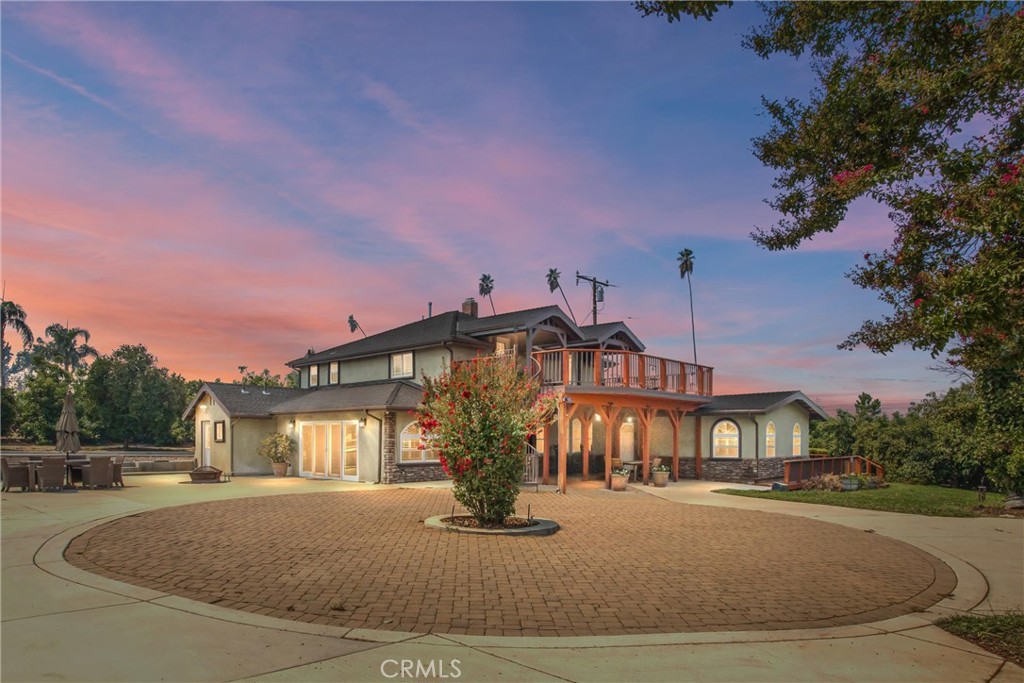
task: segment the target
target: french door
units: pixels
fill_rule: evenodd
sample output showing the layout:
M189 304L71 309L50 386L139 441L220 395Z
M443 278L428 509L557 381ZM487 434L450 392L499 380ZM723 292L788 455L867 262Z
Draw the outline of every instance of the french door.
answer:
M300 445L301 459L300 476L319 477L358 481L358 424L355 420L341 422L304 422L300 424Z

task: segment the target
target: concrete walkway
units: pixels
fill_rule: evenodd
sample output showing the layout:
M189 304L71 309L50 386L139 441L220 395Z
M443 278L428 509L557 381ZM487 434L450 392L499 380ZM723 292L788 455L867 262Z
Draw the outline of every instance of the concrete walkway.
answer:
M63 560L63 550L71 540L96 524L142 511L196 502L282 494L366 489L374 486L273 478L236 479L228 484L197 486L181 484L182 475L129 477L127 490L48 494L3 493L2 512L2 670L2 681L386 681L390 680L543 681L947 681L1021 683L1024 670L930 625L936 617L955 611L995 612L1024 609L1024 519L945 519L748 499L710 493L721 485L683 481L663 489L636 487L637 491L679 502L784 513L872 531L919 547L948 564L958 576L955 593L926 611L874 623L818 629L546 638L401 633L298 623L210 605L114 581L74 568Z

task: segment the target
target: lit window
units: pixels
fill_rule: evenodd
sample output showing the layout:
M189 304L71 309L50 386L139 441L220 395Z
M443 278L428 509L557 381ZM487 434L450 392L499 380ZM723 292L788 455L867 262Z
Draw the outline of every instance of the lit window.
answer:
M439 460L439 455L437 450L425 447L429 444L429 437L422 437L418 424L414 422L407 426L402 432L400 438L400 445L399 462L403 463L416 462L435 462Z
M793 426L793 448L792 453L795 458L801 455L802 448L801 429L800 424L798 423Z
M312 365L309 369L309 386L314 387L319 385L319 369L318 365Z
M406 377L413 377L413 352L406 352L391 355L391 378Z
M768 422L766 429L766 457L776 457L776 430L773 422Z
M339 362L332 362L330 365L329 383L333 385L339 383Z
M722 420L714 426L712 437L713 443L713 457L720 458L739 458L739 429L737 424L730 420Z

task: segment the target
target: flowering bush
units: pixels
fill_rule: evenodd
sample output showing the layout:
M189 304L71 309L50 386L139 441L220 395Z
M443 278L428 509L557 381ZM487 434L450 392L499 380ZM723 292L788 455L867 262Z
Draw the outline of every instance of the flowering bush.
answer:
M286 463L290 462L297 449L295 441L291 436L281 433L275 433L266 437L261 443L259 454L263 457L275 463Z
M501 358L477 358L470 361L454 363L437 378L424 377L424 400L416 413L421 432L431 448L437 449L443 470L454 480L454 497L484 526L501 525L507 517L513 514L525 463L525 444L554 408L554 398L539 398L539 384L513 363Z

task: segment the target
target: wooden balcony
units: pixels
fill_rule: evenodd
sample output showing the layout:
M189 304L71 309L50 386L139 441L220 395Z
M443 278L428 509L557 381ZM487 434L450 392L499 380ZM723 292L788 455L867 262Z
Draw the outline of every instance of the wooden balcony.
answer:
M629 351L590 349L557 349L557 350L533 352L534 369L539 375L542 386L578 387L582 388L595 387L638 390L711 397L713 388L713 368Z

